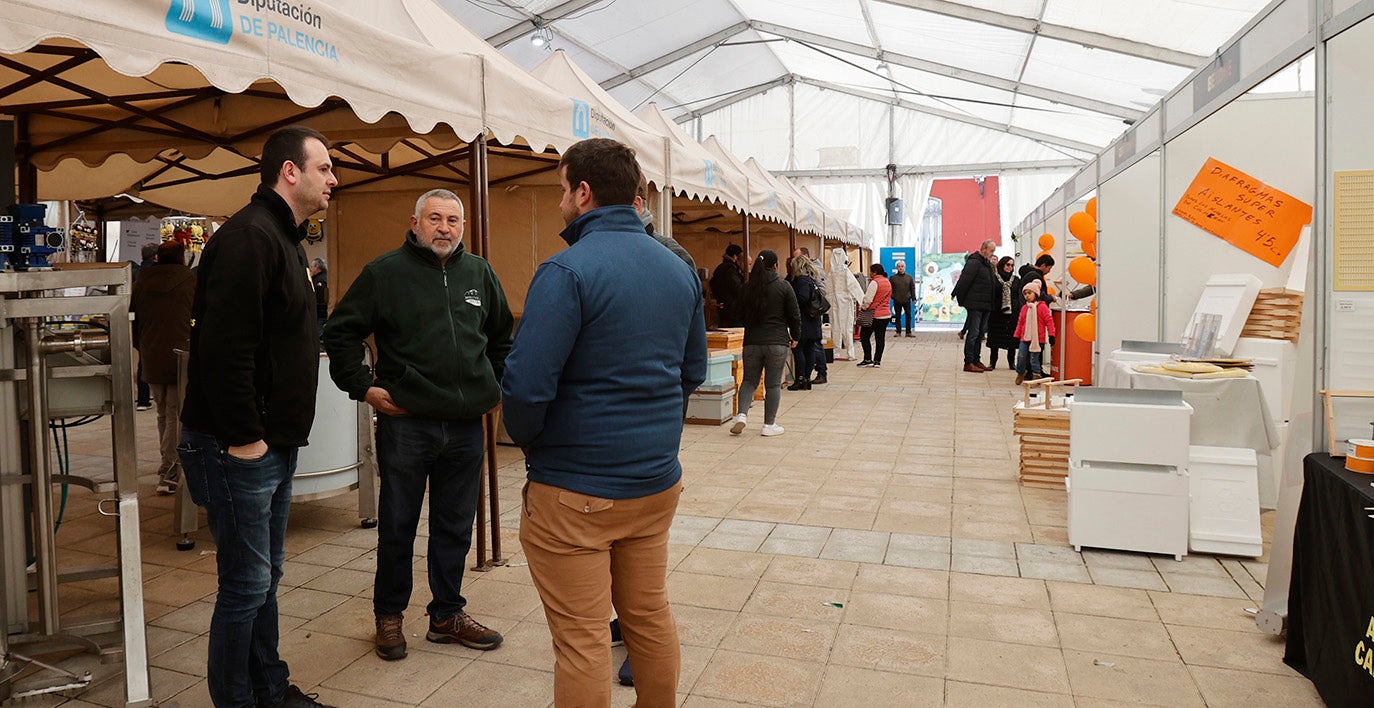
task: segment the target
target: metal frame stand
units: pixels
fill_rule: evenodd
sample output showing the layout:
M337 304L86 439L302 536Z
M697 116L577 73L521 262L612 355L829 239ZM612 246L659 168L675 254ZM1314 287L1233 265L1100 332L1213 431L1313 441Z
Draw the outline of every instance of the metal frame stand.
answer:
M0 696L27 697L84 687L91 680L29 657L74 648L90 651L109 661L122 657L125 664L125 706L152 706L144 618L136 453L133 414L134 381L129 303L130 269L125 267L46 272L0 273L0 404L5 405L0 439L19 440L19 420L26 420L28 435L22 449L25 466L0 470L0 524L7 548L0 549L0 567L6 593L22 587L20 602L26 601L28 575L24 568L23 522L28 524L32 540L38 608L36 619L29 616L26 605L17 617L9 603L0 604L0 649ZM53 473L49 451L50 400L58 380L86 379L105 393L84 412L110 415L114 479L112 483ZM52 510L54 483L79 484L98 494L113 493L113 498L100 499L99 512L116 518L117 564L59 573ZM63 582L115 576L119 577L120 615L89 620L79 625L63 624L57 587ZM46 318L105 315L109 322L107 335L67 337L48 334ZM53 671L61 676L57 681L24 688L12 683L20 663ZM16 526L16 497L23 484L29 486L30 517ZM62 298L51 293L69 288L100 288L110 294ZM16 449L6 442L2 461L12 465ZM108 351L107 360L86 356L86 352ZM20 348L16 328L24 330L23 344ZM49 359L74 354L57 364ZM111 631L123 641L110 642ZM14 652L22 647L28 657Z

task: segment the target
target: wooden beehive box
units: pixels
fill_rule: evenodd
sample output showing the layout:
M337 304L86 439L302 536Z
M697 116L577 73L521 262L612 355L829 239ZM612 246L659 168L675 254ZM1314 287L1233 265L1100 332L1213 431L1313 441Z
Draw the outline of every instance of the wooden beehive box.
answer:
M1243 327L1241 336L1284 340L1297 343L1299 335L1304 294L1300 291L1279 288L1261 290Z
M1018 403L1014 411L1014 433L1020 440L1019 482L1024 486L1064 489L1064 481L1068 473L1070 422L1070 412L1067 408L1049 409L1037 407L1025 408L1023 403Z
M1065 490L1070 448L1070 413L1064 396L1071 395L1081 379L1055 381L1045 378L1024 382L1024 399L1015 405L1013 433L1020 439L1019 482L1025 486ZM1031 400L1033 391L1040 396L1038 401ZM1056 391L1062 395L1056 405Z

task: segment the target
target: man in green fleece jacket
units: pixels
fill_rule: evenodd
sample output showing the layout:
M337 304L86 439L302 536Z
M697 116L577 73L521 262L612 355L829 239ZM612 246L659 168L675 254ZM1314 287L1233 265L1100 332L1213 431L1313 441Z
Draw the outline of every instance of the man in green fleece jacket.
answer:
M436 188L420 196L404 244L367 265L338 304L324 328L323 343L330 357L330 374L336 385L356 400L365 400L378 411L377 450L381 476L376 577L374 581L375 651L385 661L407 656L401 616L411 597L413 549L427 482L430 490L428 577L433 599L428 605L430 642L461 644L479 650L496 649L503 637L468 616L460 589L477 507L484 452L482 416L500 403L499 383L512 340L513 317L497 277L488 262L463 249L464 205L453 192ZM364 340L373 335L378 353L374 370L363 364Z

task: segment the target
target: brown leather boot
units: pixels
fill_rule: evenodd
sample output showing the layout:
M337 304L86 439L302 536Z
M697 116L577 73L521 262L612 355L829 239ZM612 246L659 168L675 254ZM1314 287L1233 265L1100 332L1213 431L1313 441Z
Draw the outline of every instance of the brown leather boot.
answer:
M402 628L403 614L380 615L376 617L375 651L378 656L384 660L391 661L402 659L407 656L407 647L405 638Z
M438 643L460 643L470 648L487 651L497 648L503 641L502 634L484 626L465 613L460 613L438 622L431 616L429 632L426 637L428 641Z

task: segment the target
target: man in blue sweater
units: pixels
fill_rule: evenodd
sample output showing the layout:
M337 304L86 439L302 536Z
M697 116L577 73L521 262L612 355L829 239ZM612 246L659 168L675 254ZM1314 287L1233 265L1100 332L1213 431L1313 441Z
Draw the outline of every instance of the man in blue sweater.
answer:
M531 574L543 602L555 649L555 705L610 705L610 635L608 623L613 605L635 670L638 705L673 705L680 665L678 638L666 591L668 533L681 492L679 452L686 399L705 378L707 353L700 279L679 257L644 235L644 226L632 206L640 174L633 150L611 139L590 139L570 147L559 162L563 196L560 208L568 226L561 234L571 247L548 259L535 274L502 381L503 410L508 434L526 451L527 480L520 536Z

